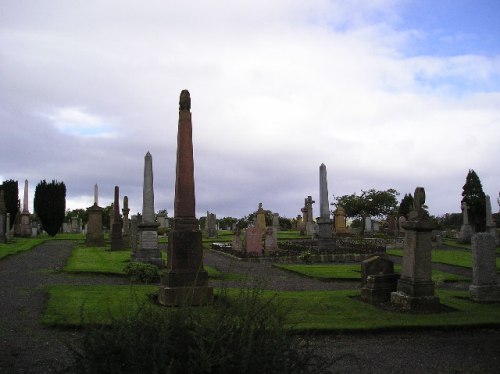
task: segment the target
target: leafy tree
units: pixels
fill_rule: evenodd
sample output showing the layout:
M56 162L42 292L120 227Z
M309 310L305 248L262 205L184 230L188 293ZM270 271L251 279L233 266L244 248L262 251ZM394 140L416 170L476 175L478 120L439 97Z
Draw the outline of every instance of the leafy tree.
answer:
M65 214L65 221L68 221L72 219L70 218L77 217L81 219L82 219L82 223L84 224L88 222L88 212L84 209L78 208L80 209L67 210Z
M14 225L15 219L20 207L18 181L11 180L3 181L1 188L4 192L4 197L6 208L7 213L10 213L10 229Z
M235 224L238 220L237 218L231 217L224 217L218 220L219 224L219 227L223 229L231 229L233 224Z
M437 218L439 225L444 229L454 229L458 230L460 228L462 221L462 213L447 213Z
M400 216L405 216L405 218L408 218L409 213L413 207L413 196L410 192L409 194L405 194L401 202L399 207L398 214Z
M336 201L335 205L337 206L341 205L344 209L347 217L361 220L365 216L376 217L380 218L385 216L397 208L398 202L396 197L399 193L394 189L389 189L385 191L380 191L373 189L365 191L363 189L360 195L354 193L350 195L346 195L335 197Z
M51 236L55 236L61 227L65 217L66 189L64 182L58 182L54 180L50 183L47 183L46 180L42 180L36 187L34 201L34 208L42 224L44 230Z
M469 222L474 228L476 232L480 232L485 231L486 225L486 197L483 191L481 181L473 169L469 169L466 179L465 185L463 187L462 198L461 203L466 202L468 209L468 214Z

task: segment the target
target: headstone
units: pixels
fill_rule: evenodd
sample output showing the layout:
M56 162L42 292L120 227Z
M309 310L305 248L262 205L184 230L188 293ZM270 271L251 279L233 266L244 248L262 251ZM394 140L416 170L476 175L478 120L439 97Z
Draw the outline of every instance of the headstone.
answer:
M91 207L87 208L88 218L87 230L86 235L86 246L95 247L105 246L103 229L102 216L103 209L98 206L98 188L96 183L94 189L94 203Z
M391 235L397 236L398 231L397 228L397 219L395 214L390 214L387 216L388 230L388 234Z
M71 233L79 233L81 232L79 224L80 222L78 217L77 216L73 216L72 218L71 216Z
M168 215L166 211L165 211L157 214L157 221L159 224L159 228L162 229L167 229L168 227Z
M272 216L272 226L277 230L275 231L279 231L280 227L279 214L277 213L273 213Z
M336 210L334 216L335 233L338 235L343 235L348 234L348 231L346 225L345 209L341 206L339 205Z
M248 227L245 232L245 251L250 254L262 255L262 231L257 227Z
M496 263L495 238L488 233L478 233L472 236L472 255L473 277L472 285L469 287L470 297L473 301L480 302L500 302L500 285L498 285Z
M391 293L396 291L397 287L397 282L399 278L399 274L394 273L394 265L392 261L386 258L379 256L374 256L361 262L361 274L362 278L361 299L367 302L374 304L389 301L391 298Z
M431 239L431 233L434 227L428 213L424 208L425 198L425 190L421 187L417 187L414 194L413 210L410 212L409 219L405 224L405 243L403 253L401 277L398 282L397 288L396 292L391 293L391 302L395 305L403 309L428 312L439 312L440 308L439 298L435 296L434 283L432 280L432 273L431 252L432 248Z
M367 216L364 219L364 232L367 233L371 233L373 230L372 226L372 222L371 217Z
M158 300L163 305L177 305L181 304L198 305L210 303L213 298L213 288L208 286L208 275L203 266L203 257L202 236L195 214L195 193L193 147L192 137L191 104L190 93L186 90L182 90L180 97L179 119L177 139L177 152L174 209L174 225L169 237L167 263L167 269L162 278L160 287Z
M232 240L231 246L234 251L242 252L242 247L241 232L238 228L237 230L234 230Z
M123 239L122 234L122 228L120 223L119 202L119 187L115 186L114 194L114 198L113 215L114 219L113 224L111 228L111 250L120 250L124 249Z
M301 215L297 215L296 222L297 220L296 226L297 224L296 230L301 232L305 230L304 229L303 216Z
M258 209L256 215L256 227L260 229L262 233L263 232L264 232L266 228L266 224L265 215L266 211L263 209L262 204L263 203L259 203Z
M468 207L466 202L462 202L461 206L463 214L463 223L460 230L459 237L459 242L464 243L471 243L471 239L473 234L473 230L471 225L469 224L468 217Z
M274 227L268 227L265 232L264 241L264 250L266 254L272 252L276 251L278 249L277 232Z
M137 250L133 258L135 261L144 262L152 264L162 268L164 265L158 243L158 230L159 224L155 221L154 208L153 168L152 163L152 156L148 151L145 157L143 187L143 199L142 222L137 224L138 244Z
M21 215L21 219L20 232L21 236L26 237L31 237L32 233L30 219L30 214L28 204L28 180L25 180L24 193L23 205L23 209Z
M7 225L7 214L4 196L4 191L0 189L0 243L6 243L7 241L7 237L6 233L8 229Z
M213 238L217 237L216 220L216 215L207 211L206 221L207 233L207 237L209 238Z
M330 208L328 196L327 176L327 172L325 164L321 163L319 170L319 178L320 200L320 216L317 222L319 230L318 233L318 237L320 240L331 239L333 238L332 225L332 221L330 217Z
M138 226L138 219L137 215L132 215L131 218L130 233L129 237L131 250L132 252L132 258L135 258L138 246L138 236L137 232Z
M304 217L305 233L308 235L315 235L316 233L316 225L313 219L313 209L312 204L316 202L314 201L313 201L311 196L308 196L305 200L304 204L304 208L302 208L302 211L305 218Z
M407 220L406 219L404 216L400 216L398 220L399 230L400 233L404 234L405 231L404 226L405 225Z
M130 210L128 207L128 196L124 196L123 201L122 216L123 214L123 223L122 234L124 247L129 247L130 245L130 238L129 219L128 217Z

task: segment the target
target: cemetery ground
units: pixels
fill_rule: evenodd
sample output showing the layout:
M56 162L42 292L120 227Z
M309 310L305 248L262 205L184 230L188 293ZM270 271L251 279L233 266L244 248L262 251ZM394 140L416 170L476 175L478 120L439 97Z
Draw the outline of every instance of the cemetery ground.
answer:
M331 372L478 372L497 372L500 361L500 304L478 304L468 300L468 287L471 277L470 247L446 245L433 251L433 279L437 284L437 294L446 310L438 314L413 314L381 309L359 301L360 264L276 264L238 261L206 249L204 262L217 293L226 290L230 298L238 295L240 288L260 287L264 297L275 298L287 312L288 324L293 329L309 338L318 353L332 360ZM104 248L86 248L83 244L84 237L72 234L54 238L16 239L16 243L0 244L0 367L0 372L29 373L56 372L68 366L72 359L71 349L78 346L82 333L82 324L106 322L136 311L143 305L151 302L150 295L158 290L157 284L142 284L130 281L125 275L124 269L130 258L130 250L112 252ZM207 249L213 241L230 241L230 234L224 233L217 238L203 241ZM388 250L397 264L400 260L401 250ZM280 233L282 239L296 238L297 233ZM159 245L166 246L163 238Z

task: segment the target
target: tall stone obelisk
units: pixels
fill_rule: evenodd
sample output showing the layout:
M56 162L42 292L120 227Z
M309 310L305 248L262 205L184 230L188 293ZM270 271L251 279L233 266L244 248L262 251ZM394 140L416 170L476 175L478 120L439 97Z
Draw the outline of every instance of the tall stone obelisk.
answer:
M319 239L332 239L333 234L332 225L332 221L330 217L330 210L328 197L327 174L326 166L322 163L319 169L319 176L320 198L320 216L317 222L319 230L318 235Z
M122 234L122 229L120 221L119 198L119 187L115 186L114 194L113 217L114 217L112 226L111 231L111 250L120 250L124 249L124 246Z
M93 247L100 247L105 245L104 236L102 226L102 213L103 209L98 206L98 187L95 183L94 190L94 203L92 206L87 208L88 217L88 221L86 237L86 246Z
M195 196L193 146L192 140L191 101L189 91L183 90L180 95L180 101L177 143L176 177L174 207L174 227L169 236L167 266L160 285L159 300L161 304L170 306L183 304L188 305L201 305L211 302L213 295L213 289L208 286L208 276L203 266L203 259L202 236L195 214Z
M154 208L153 170L151 153L147 152L145 156L143 188L143 199L142 222L137 224L137 230L138 242L137 249L132 254L135 261L150 263L162 268L164 265L159 248L158 241L158 224L155 219Z
M30 237L32 234L32 232L30 220L30 214L28 206L28 180L25 180L24 193L23 205L23 209L21 215L21 236L26 237Z
M130 245L130 239L129 234L130 236L129 223L129 219L128 217L130 210L128 207L128 196L124 196L123 201L122 215L123 219L123 224L122 235L123 239L124 247L129 247Z
M0 190L0 243L6 243L7 241L7 230L9 229L7 226L7 218L6 214L7 214L5 202L4 197L4 189Z

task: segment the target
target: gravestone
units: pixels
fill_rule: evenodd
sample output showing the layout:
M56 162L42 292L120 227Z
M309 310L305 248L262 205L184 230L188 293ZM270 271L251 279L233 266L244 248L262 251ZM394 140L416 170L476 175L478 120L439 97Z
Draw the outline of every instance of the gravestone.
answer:
M367 233L371 233L373 230L372 226L372 222L371 217L367 216L364 219L364 232Z
M361 275L362 279L361 298L364 301L375 304L383 302L390 301L391 297L391 293L396 291L397 287L397 282L399 278L399 274L394 273L394 265L392 261L386 258L379 256L374 256L361 262Z
M71 217L71 233L80 233L81 231L79 223L80 224L79 218L75 216Z
M207 233L207 237L209 238L213 238L217 237L216 219L216 215L207 211L206 221Z
M153 170L151 152L146 152L144 164L143 193L143 199L142 222L137 224L138 246L133 258L135 261L149 263L157 266L160 268L164 267L164 263L161 257L161 254L158 243L158 230L159 224L155 221L154 206Z
M397 227L397 219L395 214L390 214L387 216L388 228L388 234L391 235L397 236L398 232Z
M28 180L25 180L24 193L23 205L23 209L21 213L20 231L20 235L24 237L31 237L32 233L30 219L30 214L28 204Z
M406 219L404 216L400 216L398 220L399 232L399 233L404 234L405 231L404 226L407 220Z
M130 210L128 207L128 196L124 196L123 201L122 216L123 214L123 222L122 235L123 239L124 247L129 247L130 245L130 238L129 219L128 217Z
M167 267L161 281L158 299L160 304L170 306L183 304L188 305L200 305L210 303L213 298L213 288L208 286L208 275L204 268L203 263L202 233L199 229L199 222L195 215L195 193L193 147L192 136L191 99L188 90L183 90L180 95L179 116L177 140L177 149L176 172L174 207L174 224L169 236L167 263Z
M334 224L335 234L338 235L344 235L348 234L348 231L346 225L345 209L341 206L339 205L335 211L334 218Z
M327 176L327 172L325 164L321 163L319 170L319 179L320 201L320 216L317 221L318 227L318 237L320 240L331 239L333 238L332 225L332 221L330 217L330 208L328 196Z
M250 254L262 255L262 231L257 227L248 227L245 232L245 251Z
M234 251L242 252L242 246L241 231L238 229L233 232L233 234L231 246Z
M313 209L312 204L315 203L311 196L306 197L304 203L304 208L300 209L303 213L303 218L305 230L306 235L315 235L316 233L316 225L313 219Z
M138 216L136 215L132 215L131 218L130 233L129 235L130 245L132 253L132 258L135 258L138 246L138 236L137 232L138 224Z
M278 213L273 213L272 216L272 227L275 228L276 231L278 231L280 230L280 226L279 215Z
M304 231L303 215L297 215L296 222L296 230L301 232Z
M86 236L86 246L95 246L97 247L105 245L104 236L102 226L102 213L103 209L98 206L98 196L97 183L94 187L94 203L91 207L87 208L88 218L88 222Z
M471 300L478 302L500 302L500 286L498 285L496 263L495 238L488 233L478 233L472 236L472 254L473 276L473 282L469 289Z
M404 224L405 234L405 243L403 253L401 277L398 282L397 288L396 292L391 293L391 303L403 309L427 312L439 312L440 308L439 298L435 296L434 283L432 280L432 273L431 252L432 248L431 239L431 233L434 227L428 213L424 208L425 198L425 190L421 187L417 187L414 194L413 210L409 213L409 220Z
M266 254L270 252L274 252L278 249L277 232L274 227L268 227L265 232L264 241L264 250Z
M261 230L261 232L264 232L266 228L266 224L265 215L266 211L263 209L262 204L263 203L259 203L258 209L256 213L256 222L255 226Z
M120 223L119 202L119 187L115 185L114 196L113 216L114 218L113 223L111 229L111 250L120 250L124 249L123 239L122 234L122 228Z
M471 225L469 224L468 217L468 207L466 202L462 202L461 206L463 214L463 223L460 230L458 239L460 243L471 243L471 239L473 234L473 230Z
M159 224L159 229L168 229L168 215L166 211L165 209L165 211L161 211L161 212L157 214L157 221Z
M7 235L6 233L8 229L7 225L7 214L4 196L4 190L0 190L0 243L6 243L7 241Z

